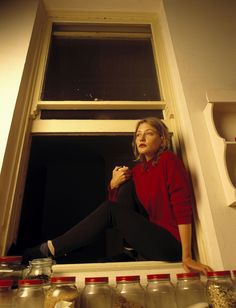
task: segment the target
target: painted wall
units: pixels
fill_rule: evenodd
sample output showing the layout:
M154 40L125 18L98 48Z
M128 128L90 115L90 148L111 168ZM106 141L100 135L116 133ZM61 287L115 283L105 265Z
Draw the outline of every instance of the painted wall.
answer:
M0 35L1 39L0 50L0 171L1 169L5 150L10 127L21 80L30 40L37 8L37 0L24 0L18 1L16 0L0 1Z
M200 168L194 172L196 176L194 183L197 196L199 218L202 222L203 233L205 233L205 242L214 259L214 231L216 235L224 268L235 268L236 252L236 246L232 239L236 231L236 208L230 208L225 205L225 199L210 141L204 118L203 111L207 103L206 92L212 89L221 90L231 90L236 89L236 11L236 2L232 0L184 0L178 1L164 0L164 6L176 60L183 93L183 101L178 103L178 109L181 114L181 108L186 108L188 112L195 145L190 139L186 141L187 152L192 153L190 148L188 152L188 145L195 146L200 162L198 166L188 154L191 169ZM183 129L188 130L187 126L182 125ZM211 231L207 229L213 223ZM183 133L188 135L188 131Z

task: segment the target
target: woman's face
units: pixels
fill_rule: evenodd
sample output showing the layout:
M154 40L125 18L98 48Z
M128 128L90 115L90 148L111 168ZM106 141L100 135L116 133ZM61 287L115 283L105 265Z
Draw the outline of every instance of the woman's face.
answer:
M154 127L147 123L143 123L139 125L139 126L136 133L136 137L135 142L136 140L136 146L139 154L144 155L147 161L153 158L159 149L162 144L163 140L163 136L162 138Z

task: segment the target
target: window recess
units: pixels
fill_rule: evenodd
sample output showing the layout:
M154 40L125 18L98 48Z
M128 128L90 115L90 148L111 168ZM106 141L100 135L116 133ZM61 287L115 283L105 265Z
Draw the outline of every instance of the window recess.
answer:
M51 40L41 95L41 101L47 102L52 101L82 101L92 103L101 103L109 101L124 101L161 102L161 93L159 85L157 65L156 66L153 50L153 45L150 25L145 25L93 24L89 25L85 24L53 24L52 31Z

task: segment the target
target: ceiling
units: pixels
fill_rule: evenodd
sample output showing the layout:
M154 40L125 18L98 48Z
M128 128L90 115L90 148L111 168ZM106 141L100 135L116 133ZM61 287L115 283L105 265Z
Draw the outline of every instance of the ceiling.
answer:
M152 13L157 11L159 7L161 0L43 0L47 9L50 10L68 10L91 11L100 11L121 12L148 12Z

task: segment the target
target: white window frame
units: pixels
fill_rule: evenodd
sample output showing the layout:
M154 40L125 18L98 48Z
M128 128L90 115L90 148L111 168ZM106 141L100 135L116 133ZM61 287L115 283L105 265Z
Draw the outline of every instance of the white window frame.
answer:
M14 117L22 120L16 129L13 119L12 131L14 131L12 139L12 144L8 148L6 155L7 158L4 165L8 167L9 176L6 177L4 194L2 207L3 209L3 217L1 222L4 227L0 237L2 255L16 237L19 223L22 199L22 195L27 167L30 144L31 137L36 134L46 135L51 134L72 134L81 135L88 134L88 126L90 133L97 133L104 132L112 134L117 133L133 133L136 120L92 120L40 120L39 115L41 109L69 109L69 107L80 109L91 109L91 102L67 102L41 101L40 96L44 73L51 35L52 22L62 22L73 23L77 22L90 23L106 23L110 24L114 23L133 24L150 24L152 30L153 38L154 57L157 67L159 80L159 84L162 100L157 102L151 101L125 102L115 101L97 102L92 105L97 109L133 109L161 109L164 113L164 120L169 127L173 134L173 144L175 148L178 144L178 136L174 119L173 97L170 73L168 69L169 65L164 46L160 24L159 23L158 14L131 14L89 13L84 14L60 12L47 12L44 7L38 15L27 60L25 73L22 80L22 86L17 105ZM129 268L133 270L142 271L144 276L148 269L150 274L154 269L158 267L159 271L169 269L165 262L148 262L148 264L140 262L140 263L129 264ZM179 270L182 264L178 264L171 266L172 270ZM97 266L94 270L98 271ZM92 265L88 267L93 267L96 265Z

